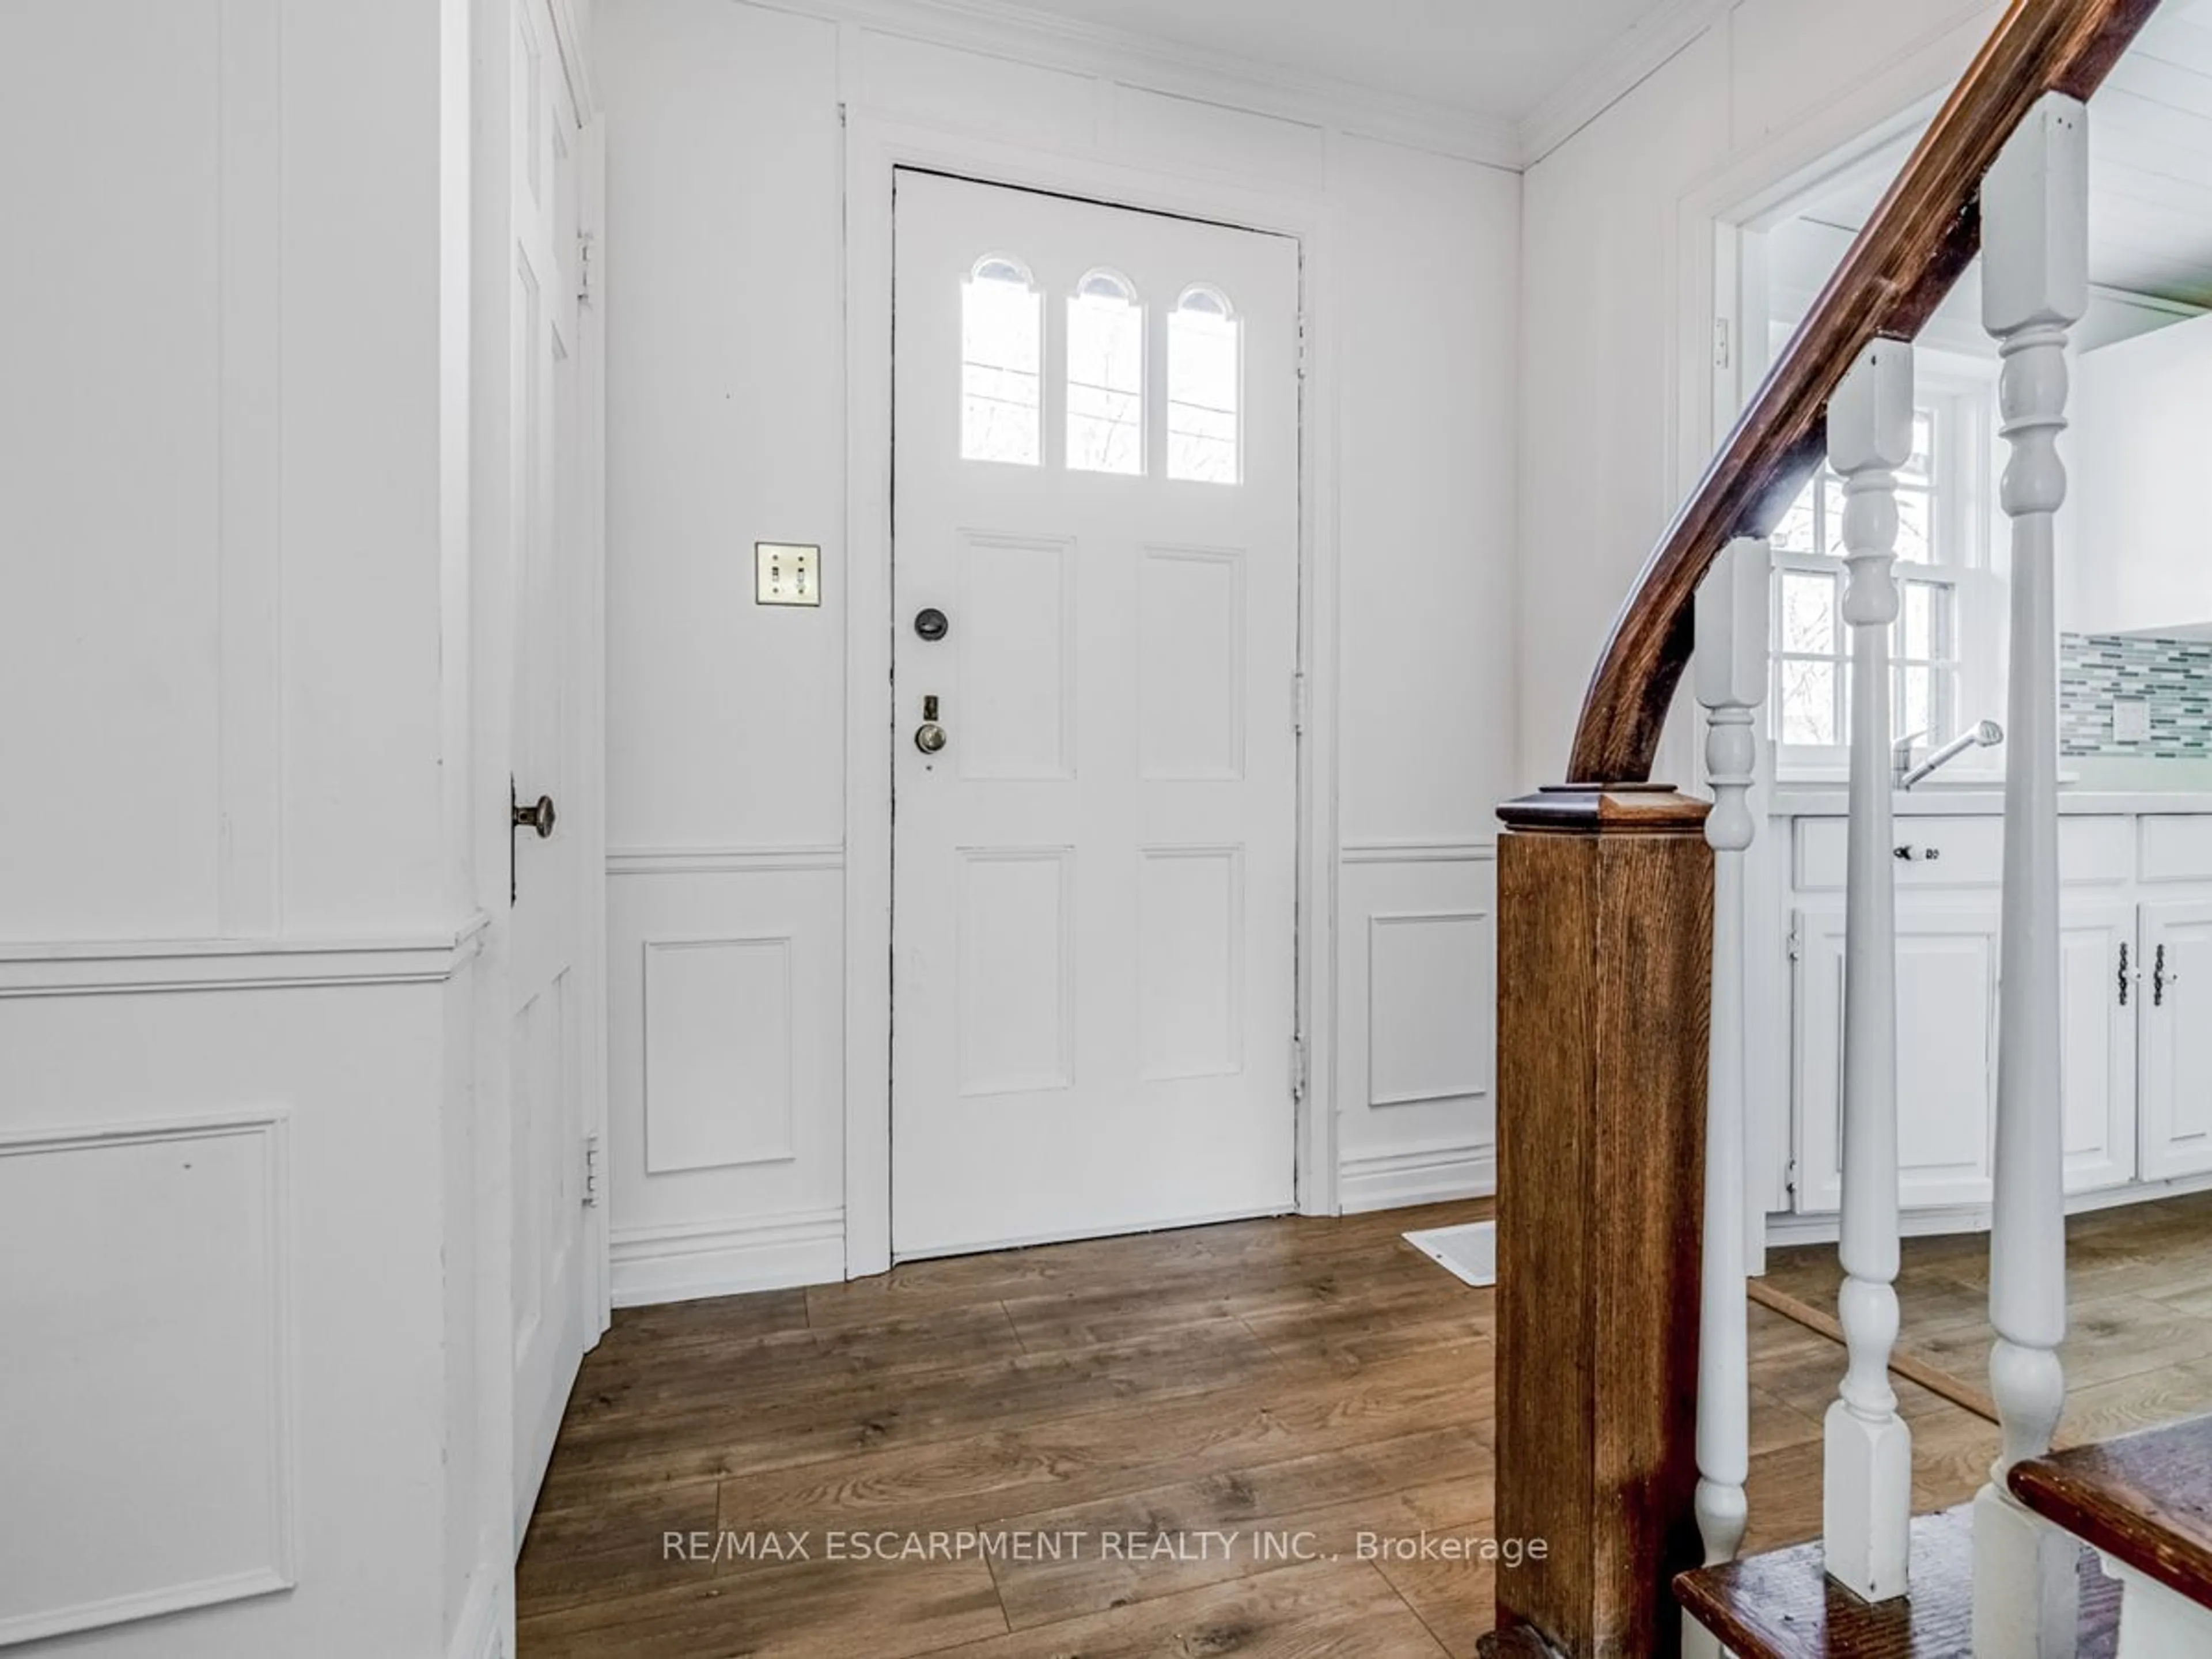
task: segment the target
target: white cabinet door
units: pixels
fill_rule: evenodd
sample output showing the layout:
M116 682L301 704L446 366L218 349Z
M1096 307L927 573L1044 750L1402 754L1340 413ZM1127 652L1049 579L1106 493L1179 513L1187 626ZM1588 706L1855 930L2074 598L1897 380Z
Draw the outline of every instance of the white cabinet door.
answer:
M2141 944L2144 957L2142 1007L2141 1176L2150 1181L2212 1171L2212 902L2198 901L2148 904L2142 907Z
M2069 1194L2121 1185L2135 1177L2136 1009L2144 989L2137 981L2135 908L2127 903L2069 902L2063 907L2061 942L2062 1083L2065 1132L2065 1180Z
M2062 532L2061 620L2068 631L2104 634L2151 629L2212 621L2212 545L2201 498L2202 458L2212 430L2212 319L2196 319L2083 354L2075 366L2067 444L2070 534Z
M1999 963L1997 908L1992 903L1966 907L1899 906L1897 973L1900 1202L1908 1208L1987 1203L1990 1197L1991 1134ZM1805 907L1797 913L1796 1036L1799 1139L1796 1206L1800 1212L1833 1212L1840 1203L1840 1135L1844 924L1842 906Z

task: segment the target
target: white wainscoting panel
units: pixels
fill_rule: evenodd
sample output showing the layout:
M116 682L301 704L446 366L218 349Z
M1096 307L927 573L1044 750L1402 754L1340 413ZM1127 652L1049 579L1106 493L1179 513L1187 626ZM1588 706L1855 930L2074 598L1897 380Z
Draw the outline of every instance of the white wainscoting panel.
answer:
M1490 910L1468 908L1370 914L1368 920L1368 1085L1365 1104L1376 1109L1476 1099L1490 1091L1492 1007L1470 1008L1469 992L1487 981L1488 965L1494 955L1494 921Z
M278 0L21 0L0 9L0 62L39 65L0 100L0 199L8 203L11 244L44 251L0 268L0 312L12 318L6 399L0 405L0 544L22 553L0 563L0 751L7 755L8 787L0 799L0 934L16 940L190 937L270 927L276 825L274 612L276 348ZM161 833L147 834L143 806L161 802Z
M101 1129L11 1133L0 1140L0 1258L17 1268L0 1277L0 1327L7 1332L6 1381L0 1407L0 1645L270 1593L294 1583L291 1358L285 1119L265 1114ZM40 1261L67 1271L23 1272Z
M783 1161L793 1158L791 991L793 940L787 936L728 939L648 939L644 945L645 1167L647 1176Z
M843 1275L842 857L835 847L798 846L619 849L610 855L610 1212L613 1301L625 1306L838 1279Z
M1340 1203L1347 1212L1487 1194L1495 1186L1495 852L1489 841L1423 840L1347 842L1339 873L1337 1103Z

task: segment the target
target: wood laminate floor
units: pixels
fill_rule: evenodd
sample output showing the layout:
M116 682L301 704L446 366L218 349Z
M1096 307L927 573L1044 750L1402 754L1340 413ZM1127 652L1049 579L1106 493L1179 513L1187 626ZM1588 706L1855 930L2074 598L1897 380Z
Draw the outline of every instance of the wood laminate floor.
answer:
M520 1565L520 1659L717 1659L737 1655L819 1656L821 1659L1141 1659L1236 1655L1277 1659L1465 1659L1491 1621L1492 1569L1481 1560L1361 1559L1358 1537L1486 1540L1492 1498L1492 1292L1465 1287L1398 1236L1488 1213L1477 1203L1331 1220L1285 1218L915 1264L853 1284L624 1311L583 1367ZM1754 1305L1751 1549L1802 1540L1820 1531L1820 1419L1841 1374L1841 1350L1815 1333ZM1993 1427L1930 1392L1899 1384L1917 1439L1916 1510L1945 1508L1972 1495L1996 1449ZM845 1550L921 1551L920 1559L828 1559L834 1533ZM997 1539L995 1558L960 1551L974 1534ZM1054 1538L1060 1559L1017 1558ZM1143 1559L1164 1537L1180 1553Z
M2083 1443L2212 1411L2212 1192L2079 1214L2069 1219L2068 1254L2070 1335L2062 1352L2069 1396L2058 1431L2061 1443ZM1986 1393L1988 1355L1995 1334L1988 1322L1989 1238L1978 1234L1906 1239L1897 1286L1900 1309L1899 1348L1978 1391ZM1833 1245L1808 1245L1769 1253L1767 1284L1818 1308L1832 1311L1840 1274Z

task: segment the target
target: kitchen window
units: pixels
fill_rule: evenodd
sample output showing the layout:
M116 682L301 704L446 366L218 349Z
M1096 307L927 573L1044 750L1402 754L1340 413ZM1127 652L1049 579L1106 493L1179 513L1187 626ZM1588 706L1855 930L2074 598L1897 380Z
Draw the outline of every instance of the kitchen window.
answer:
M1992 386L1979 374L1954 380L1929 375L1923 362L1923 398L1915 412L1913 454L1896 475L1899 527L1893 571L1900 602L1891 639L1893 739L1916 733L1924 745L1936 745L2002 705L2003 586L1990 568ZM1769 720L1780 776L1824 776L1848 771L1850 738L1851 630L1843 613L1849 574L1843 559L1844 481L1825 462L1773 529L1772 678Z

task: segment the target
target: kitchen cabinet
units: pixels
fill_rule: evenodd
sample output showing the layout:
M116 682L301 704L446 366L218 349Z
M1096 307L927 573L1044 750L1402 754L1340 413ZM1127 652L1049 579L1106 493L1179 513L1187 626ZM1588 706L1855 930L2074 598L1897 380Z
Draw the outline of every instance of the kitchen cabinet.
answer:
M2159 631L2212 622L2212 520L2208 520L2200 489L2203 457L2212 447L2212 315L2183 322L2083 354L2075 362L2065 448L2069 484L2066 522L2061 526L2060 626L2068 632L2098 634Z
M1900 902L1897 915L1900 1205L1909 1209L1985 1204L1990 1202L2001 978L1999 908L1993 903L1941 906ZM2065 1121L2065 1180L2069 1194L2122 1185L2136 1177L2137 1019L2142 986L2120 987L2124 948L2132 979L2136 915L2129 903L2069 902L2061 917L2061 1060ZM1840 1204L1840 1123L1844 922L1841 905L1801 908L1796 925L1800 994L1797 1017L1801 1118L1798 1208L1810 1212L1834 1211ZM2202 1159L2171 1174L2212 1169L2212 1017L2199 1018L2201 1051L2175 1056L2172 1074L2202 1079L2197 1103L2182 1112L2175 1160ZM2212 1016L2212 905L2173 907L2203 913L2185 940L2204 977L2203 1016ZM2180 963L2184 939L2168 943L2169 963ZM2180 1008L2169 967L2168 1006Z
M2060 1053L2066 1188L2069 1198L2154 1196L2175 1182L2212 1186L2212 811L2140 811L2069 815L2061 824ZM1896 920L1900 1203L1905 1211L1969 1212L1990 1202L2002 980L2001 917L2002 819L1964 814L1899 816ZM1774 1055L1774 1077L1789 1079L1788 1204L1801 1215L1832 1216L1840 1204L1844 941L1842 820L1809 815L1777 827L1786 847L1789 986L1751 990L1769 1030L1788 1031L1787 1057Z
M2212 1172L2212 900L2148 902L2142 907L2142 989L2141 1016L2143 1051L2140 1100L2142 1172L2146 1179L2166 1179Z
M1997 907L1990 902L1959 908L1899 902L1897 917L1897 1038L1900 1204L1908 1208L1985 1204L1990 1201L1999 963ZM1840 903L1801 908L1796 917L1798 963L1798 1091L1801 1105L1796 1207L1804 1211L1834 1211L1841 1201L1841 1109L1844 920Z
M2085 901L2069 897L2061 905L2061 1069L2065 1139L2065 1183L2069 1194L2113 1188L2134 1179L2136 1173L2136 1065L2142 986L2137 981L2136 906L2118 901Z

